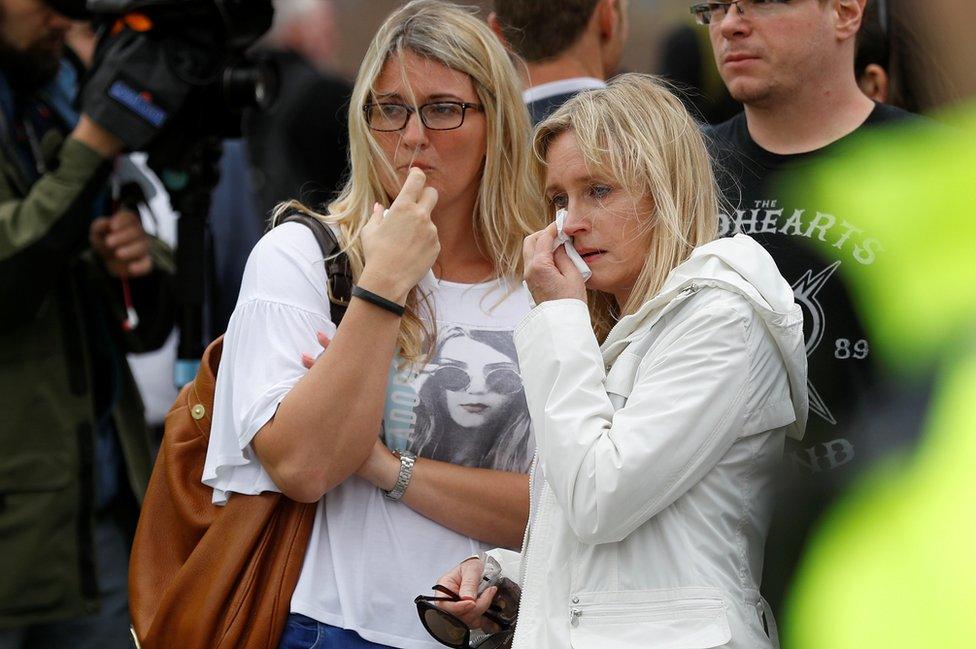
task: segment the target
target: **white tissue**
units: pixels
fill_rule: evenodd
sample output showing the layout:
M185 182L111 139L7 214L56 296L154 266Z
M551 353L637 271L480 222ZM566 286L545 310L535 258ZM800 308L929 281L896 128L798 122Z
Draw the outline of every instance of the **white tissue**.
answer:
M573 263L582 275L584 282L588 281L592 274L592 272L586 264L573 245L571 237L564 233L564 223L568 213L566 209L561 209L556 212L555 221L557 229L557 234L553 251L560 245L563 245L566 252Z

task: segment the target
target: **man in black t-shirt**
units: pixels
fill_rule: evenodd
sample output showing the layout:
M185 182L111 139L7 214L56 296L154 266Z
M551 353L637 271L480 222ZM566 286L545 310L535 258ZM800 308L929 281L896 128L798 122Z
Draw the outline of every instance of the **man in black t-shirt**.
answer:
M858 444L863 412L879 382L870 344L838 271L843 264L871 265L885 250L884 241L859 226L858 215L843 212L838 205L796 203L781 192L783 177L800 173L812 161L837 152L856 132L910 116L907 112L870 101L859 89L854 74L855 43L866 0L785 0L759 3L746 0L733 3L708 3L691 8L701 24L707 25L718 69L732 97L744 104L744 113L706 131L725 202L719 221L723 237L744 233L757 239L773 256L803 309L809 368L809 422L803 442L787 442L785 467L787 475L768 541L763 590L777 612L809 529L839 486L856 471L864 454ZM814 238L830 245L814 247Z

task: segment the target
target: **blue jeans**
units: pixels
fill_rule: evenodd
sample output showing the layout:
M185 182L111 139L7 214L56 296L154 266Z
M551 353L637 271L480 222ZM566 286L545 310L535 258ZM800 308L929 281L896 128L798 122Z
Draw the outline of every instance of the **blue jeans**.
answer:
M288 619L279 644L278 649L391 649L390 647L368 641L359 636L356 632L322 623L301 614L291 613Z

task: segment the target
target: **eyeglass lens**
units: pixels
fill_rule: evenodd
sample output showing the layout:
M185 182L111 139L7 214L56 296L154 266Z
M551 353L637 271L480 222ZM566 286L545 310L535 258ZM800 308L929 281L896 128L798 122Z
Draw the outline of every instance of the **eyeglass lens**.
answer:
M447 615L439 609L432 607L424 610L423 615L423 620L427 629L434 638L443 643L455 647L464 647L467 638L470 630L458 619Z
M489 391L501 394L514 394L522 389L522 383L520 375L512 369L496 368L488 371L485 377L485 384ZM439 384L449 391L459 391L467 389L471 382L471 378L466 370L453 366L443 366L434 371L434 376Z
M718 22L722 21L734 5L740 16L751 15L762 16L775 11L790 2L790 0L733 0L724 2L708 2L692 5L691 10L699 24L708 25L713 21Z

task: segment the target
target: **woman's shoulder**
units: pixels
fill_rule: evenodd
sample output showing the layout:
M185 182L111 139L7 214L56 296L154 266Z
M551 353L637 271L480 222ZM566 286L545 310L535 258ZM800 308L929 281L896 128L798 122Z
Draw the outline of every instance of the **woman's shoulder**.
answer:
M722 330L732 323L738 322L744 327L750 327L758 318L755 309L748 299L734 291L715 286L702 286L694 290L677 308L671 309L665 318L660 322L661 328L684 327L692 326L704 333L712 327Z
M288 222L277 226L268 231L257 243L250 254L244 271L238 304L254 299L297 303L307 309L309 298L315 303L327 301L326 285L327 277L323 254L315 236L308 226L295 222Z

